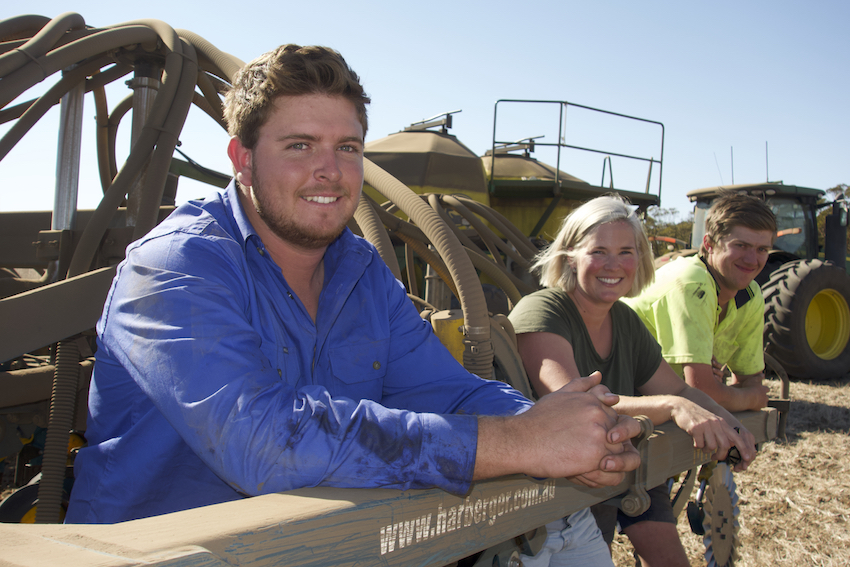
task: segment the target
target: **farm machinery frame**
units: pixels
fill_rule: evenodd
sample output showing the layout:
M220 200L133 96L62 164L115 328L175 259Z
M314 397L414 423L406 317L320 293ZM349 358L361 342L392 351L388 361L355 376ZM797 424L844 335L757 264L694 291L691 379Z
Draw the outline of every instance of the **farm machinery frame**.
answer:
M0 21L0 120L11 125L0 140L0 158L4 158L37 121L57 103L61 109L54 210L50 212L0 213L0 319L5 327L0 349L0 386L4 394L0 410L0 457L16 463L6 467L16 488L13 512L36 525L0 523L2 561L12 565L274 565L284 563L311 565L444 565L465 560L480 565L507 564L541 543L543 523L626 492L620 504L636 512L646 505L645 489L710 460L694 448L689 437L672 425L653 431L646 421L639 447L644 463L617 488L587 490L560 480L513 477L476 484L463 499L437 490L415 491L312 489L259 497L110 526L60 525L72 475L74 450L84 437L87 386L92 372L93 329L116 267L129 243L142 236L173 210L178 178L188 175L222 187L228 178L173 156L189 110L194 107L222 126L221 94L242 62L189 31L173 29L159 20L143 20L93 29L76 13L56 17L22 16ZM507 318L490 310L481 280L484 276L512 304L528 290L527 267L538 248L500 212L467 197L420 196L367 158L364 173L371 192L364 193L351 228L371 241L452 351L472 373L503 379L530 397L531 393ZM82 100L89 92L96 103L98 161L103 197L95 210L77 210ZM776 437L777 413L768 410L741 414L742 420L760 442ZM126 114L132 117L132 149L120 168L116 153L116 131ZM110 110L103 87L128 75L132 93ZM16 102L30 88L56 73L60 78L32 101ZM458 307L453 313L437 300L441 286L449 290ZM424 294L419 294L415 263L428 265ZM40 460L38 477L27 473Z

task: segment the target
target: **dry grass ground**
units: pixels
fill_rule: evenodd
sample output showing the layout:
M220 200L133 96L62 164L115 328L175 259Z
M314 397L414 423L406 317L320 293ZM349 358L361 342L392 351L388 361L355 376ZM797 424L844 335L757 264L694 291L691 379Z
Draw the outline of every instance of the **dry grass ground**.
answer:
M787 441L764 444L758 457L746 472L735 475L739 497L740 546L736 567L755 567L779 565L836 567L850 565L850 374L843 379L833 382L813 382L791 381L791 405L787 425ZM692 534L684 512L679 519L679 533L693 567L705 566L703 537ZM625 535L619 535L614 545L614 560L618 567L634 566L631 547ZM772 394L778 397L779 382L771 382Z

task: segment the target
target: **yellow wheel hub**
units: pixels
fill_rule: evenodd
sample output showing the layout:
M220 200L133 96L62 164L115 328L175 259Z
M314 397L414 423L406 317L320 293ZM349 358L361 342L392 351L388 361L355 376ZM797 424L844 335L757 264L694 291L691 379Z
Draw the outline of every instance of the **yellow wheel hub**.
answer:
M850 309L847 302L841 294L832 289L824 289L813 298L808 307L805 319L806 338L811 349L821 359L830 360L839 356L844 350L850 338Z
M34 505L30 510L27 511L21 519L19 523L35 524L36 508Z

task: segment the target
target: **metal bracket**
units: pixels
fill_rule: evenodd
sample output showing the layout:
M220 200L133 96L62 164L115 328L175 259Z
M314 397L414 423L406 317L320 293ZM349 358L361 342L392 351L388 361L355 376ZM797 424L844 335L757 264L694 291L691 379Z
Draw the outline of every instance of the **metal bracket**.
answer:
M439 114L427 119L422 120L414 123L404 129L405 132L414 131L424 131L436 127L440 127L440 133L447 134L449 129L452 128L452 115L461 112L461 109L453 111Z
M654 426L651 420L645 416L636 416L635 419L641 424L641 433L632 440L641 458L641 464L635 471L634 482L627 492L619 496L612 498L604 503L616 506L629 516L634 517L644 513L649 507L651 502L647 490L646 482L649 464L648 451L648 441L654 430Z
M70 230L41 230L38 235L37 240L32 243L36 249L36 256L39 260L56 261L68 254L69 249L72 247L72 236Z

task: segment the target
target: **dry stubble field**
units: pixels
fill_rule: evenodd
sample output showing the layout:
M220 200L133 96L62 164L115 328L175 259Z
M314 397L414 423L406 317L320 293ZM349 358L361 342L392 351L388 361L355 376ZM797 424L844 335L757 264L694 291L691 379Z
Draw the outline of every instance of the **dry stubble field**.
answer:
M763 445L757 458L746 472L735 475L740 501L740 545L736 567L789 566L822 566L837 567L850 565L850 373L839 381L825 382L792 381L790 389L791 405L787 423L787 442L779 441ZM679 519L679 532L693 567L705 565L702 537L692 534L684 512ZM619 535L614 545L614 559L618 567L634 566L631 547L625 535ZM771 396L779 396L779 381L771 381Z

